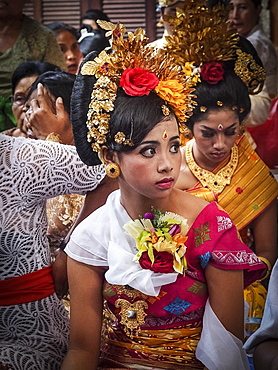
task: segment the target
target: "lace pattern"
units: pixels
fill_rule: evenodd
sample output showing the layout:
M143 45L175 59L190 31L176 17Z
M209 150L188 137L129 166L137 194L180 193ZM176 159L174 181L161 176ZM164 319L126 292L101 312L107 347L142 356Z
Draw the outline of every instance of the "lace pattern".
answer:
M0 249L1 254L0 265L0 279L2 280L32 272L49 265L50 257L46 232L47 226L45 206L47 199L63 194L75 193L82 194L94 189L104 177L105 171L102 165L91 167L86 166L79 158L74 147L48 142L31 140L23 138L13 138L0 134L0 165L2 180L0 186L0 205L1 209L0 220L0 238L1 242Z
M0 168L1 172L0 193L0 281L29 273L48 266L50 262L50 250L47 237L46 199L60 195L74 193L83 194L95 188L106 174L103 165L91 167L86 166L77 155L75 147L44 141L21 138L14 138L0 134ZM14 370L49 370L58 370L67 349L69 326L68 314L62 302L54 294L46 298L36 301L18 305L0 307L0 362L11 365Z
M59 370L67 349L69 326L69 322L68 315L61 301L54 295L41 300L15 306L0 307L0 315L1 319L0 332L0 363L12 365L12 370Z

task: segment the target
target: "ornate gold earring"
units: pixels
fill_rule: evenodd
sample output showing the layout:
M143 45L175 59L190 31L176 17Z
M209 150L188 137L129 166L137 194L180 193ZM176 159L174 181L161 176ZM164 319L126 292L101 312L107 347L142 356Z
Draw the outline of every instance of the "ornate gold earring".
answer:
M120 174L120 169L119 165L115 163L113 163L106 165L105 168L107 176L111 178L117 178Z

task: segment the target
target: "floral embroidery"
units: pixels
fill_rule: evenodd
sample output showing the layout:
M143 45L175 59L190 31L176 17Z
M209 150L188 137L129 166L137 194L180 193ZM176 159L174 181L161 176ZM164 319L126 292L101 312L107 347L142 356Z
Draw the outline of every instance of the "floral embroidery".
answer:
M236 190L236 191L238 194L242 194L243 193L243 189L241 187L237 187Z
M258 210L260 208L258 204L255 204L251 207L255 210Z
M164 307L165 310L171 313L179 316L180 315L185 312L187 308L191 306L191 303L188 302L177 297L177 298L168 305Z
M205 254L199 256L201 263L202 268L205 268L209 262L209 261L211 257L211 256L210 252L206 252Z
M156 301L161 299L159 298L161 298L166 295L167 295L167 292L161 290L158 296L154 297L156 296L148 296L147 301L152 304L156 303L154 302Z
M198 247L203 244L204 244L205 241L207 241L211 240L209 233L210 233L210 229L209 226L210 226L209 222L207 222L199 226L198 228L194 228L194 234L195 234L194 238L196 241L195 246Z
M232 227L233 225L233 224L230 218L222 216L217 216L218 230L218 232L220 232L224 230L226 230Z
M187 291L200 296L200 297L204 296L207 290L206 285L204 283L198 282L197 281L193 283L190 288L187 289Z

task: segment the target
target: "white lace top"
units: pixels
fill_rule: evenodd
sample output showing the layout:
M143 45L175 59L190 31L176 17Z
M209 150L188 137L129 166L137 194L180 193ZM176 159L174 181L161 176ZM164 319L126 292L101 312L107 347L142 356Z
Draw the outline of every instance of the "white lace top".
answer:
M95 188L106 174L103 165L91 167L85 165L77 155L75 147L47 141L36 140L21 138L15 138L0 134L0 166L1 172L0 195L0 281L32 272L50 265L50 255L46 232L47 224L45 206L47 199L62 194L76 193L83 194Z

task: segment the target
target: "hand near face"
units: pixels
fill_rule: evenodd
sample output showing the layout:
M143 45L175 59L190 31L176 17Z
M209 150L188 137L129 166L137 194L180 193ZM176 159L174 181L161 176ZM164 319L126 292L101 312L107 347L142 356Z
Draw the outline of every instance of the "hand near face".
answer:
M27 122L26 126L30 135L36 138L44 140L51 132L59 135L62 143L67 144L73 144L73 137L70 119L68 114L64 108L63 102L61 96L54 100L43 86L42 84L38 84L38 88L31 95L29 102L29 108L26 114L25 122Z

